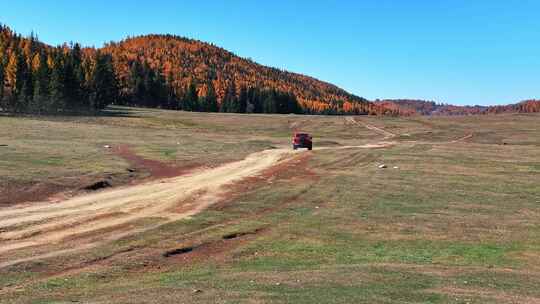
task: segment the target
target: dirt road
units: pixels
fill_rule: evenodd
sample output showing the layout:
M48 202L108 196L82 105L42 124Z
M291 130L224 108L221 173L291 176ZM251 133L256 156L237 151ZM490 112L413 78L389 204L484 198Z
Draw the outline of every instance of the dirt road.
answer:
M157 219L160 224L181 219L194 215L218 200L220 195L225 192L225 186L256 174L293 156L298 153L288 149L272 149L252 154L246 159L211 169L197 171L189 175L161 180L139 185L108 190L73 198L59 203L44 202L0 209L0 256L9 251L33 246L37 246L60 242L65 239L81 236L95 231L111 229L146 218ZM126 227L118 229L125 235Z
M160 225L189 217L198 213L218 201L222 195L226 193L226 186L258 174L269 168L292 158L303 151L282 148L262 151L252 154L245 159L215 168L196 171L188 175L154 181L139 185L117 188L79 196L58 203L40 202L0 209L0 255L6 257L6 252L30 248L37 248L52 244L62 244L64 240L76 240L77 248L65 248L54 251L46 251L38 254L34 252L31 256L17 259L0 259L0 268L21 262L60 255L74 250L92 248L102 243L158 227ZM383 142L359 146L350 146L316 149L375 148L384 148L393 144ZM137 221L151 218L153 224L137 225Z
M384 140L390 139L396 137L397 135L393 133L383 129L367 123L360 121L360 122L355 119L356 118L350 117L345 117L345 121L348 123L355 125L361 125L365 127L370 130L374 131L384 136Z

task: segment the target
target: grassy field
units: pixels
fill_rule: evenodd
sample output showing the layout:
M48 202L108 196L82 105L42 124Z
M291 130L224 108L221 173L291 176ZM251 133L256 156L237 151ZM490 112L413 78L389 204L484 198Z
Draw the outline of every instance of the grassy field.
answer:
M540 303L540 196L540 115L389 118L357 117L358 124L352 124L342 117L205 114L119 108L107 117L50 118L0 118L0 152L0 183L13 191L57 183L72 191L86 182L110 176L120 184L148 177L143 166L134 178L127 169L134 165L112 152L115 146L127 145L139 156L173 166L186 167L214 166L243 158L252 152L289 145L291 130L300 129L313 133L315 145L329 148L304 153L290 162L261 176L230 187L230 193L218 204L189 219L172 223L74 254L0 268L0 303L53 303L76 302L111 303ZM393 146L379 149L333 148L379 142L384 136L361 125L368 124L395 134ZM387 169L379 169L378 164L387 164Z
M355 143L368 140L372 135L362 129L362 136L358 136L359 130L343 130L343 121L325 117L307 118L289 115L275 116L254 115L246 116L187 113L178 114L166 111L115 108L107 117L46 118L24 118L0 117L0 152L3 156L0 160L0 182L5 188L11 184L22 185L29 187L39 182L75 186L79 184L82 177L86 180L94 180L111 175L124 182L128 175L126 171L131 165L104 147L127 145L138 155L170 164L189 168L195 166L213 166L229 161L238 160L253 152L270 148L274 145L288 145L292 128L308 123L307 130L318 130L317 135L330 141L319 143L323 145L339 144L339 142Z

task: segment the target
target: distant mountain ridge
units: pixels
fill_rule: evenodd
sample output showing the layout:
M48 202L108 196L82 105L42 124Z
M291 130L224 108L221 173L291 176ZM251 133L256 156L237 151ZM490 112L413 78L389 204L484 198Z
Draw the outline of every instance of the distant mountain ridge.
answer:
M536 113L540 112L540 100L527 100L514 104L495 106L482 106L478 105L472 106L459 106L448 104L437 103L433 101L418 100L412 99L389 99L387 100L376 100L375 103L376 104L387 109L391 109L401 115L473 115L488 114L511 113Z

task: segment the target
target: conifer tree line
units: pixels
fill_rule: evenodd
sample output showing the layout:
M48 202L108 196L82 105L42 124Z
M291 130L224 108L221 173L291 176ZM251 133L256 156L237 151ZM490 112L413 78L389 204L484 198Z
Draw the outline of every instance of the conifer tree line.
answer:
M42 44L33 34L28 37L23 37L15 33L5 26L0 25L0 108L3 112L44 114L96 112L117 101L119 96L118 84L116 79L111 56L95 50L83 51L79 44L65 45L53 48Z
M176 89L172 82L173 76L164 77L159 69L154 71L146 62L141 63L140 60L132 61L128 81L122 87L118 104L139 107L161 108L175 110L203 112L244 113L272 113L287 114L291 113L302 114L303 110L296 98L293 94L271 89L265 89L243 86L238 88L232 80L227 86L223 98L219 101L213 82L209 81L203 84L198 84L193 80L183 88Z

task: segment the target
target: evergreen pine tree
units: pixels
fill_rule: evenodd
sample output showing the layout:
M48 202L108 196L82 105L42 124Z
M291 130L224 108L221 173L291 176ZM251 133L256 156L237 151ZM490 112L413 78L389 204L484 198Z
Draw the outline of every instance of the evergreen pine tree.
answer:
M265 94L266 96L264 100L263 101L263 112L268 114L272 114L277 112L276 100L275 91L270 91Z
M56 54L53 59L53 63L52 68L49 85L50 100L48 108L48 111L53 113L58 112L64 109L66 104L65 88L64 75L64 67L61 56L60 54Z
M207 86L207 90L206 95L204 99L205 99L206 108L205 111L210 112L218 112L218 106L217 97L214 86L212 82L213 81L209 81Z
M225 96L222 100L222 101L219 107L219 112L226 113L228 112L229 104L229 99Z
M26 80L24 80L22 85L21 90L17 96L16 106L16 110L14 111L21 113L26 112L31 110L30 107L30 102L32 94L31 96L27 94L30 89L28 85L30 83Z
M198 101L198 111L201 112L208 112L208 106L206 102L206 96L199 96Z
M48 107L49 95L49 79L50 71L49 67L47 63L47 57L42 53L37 55L34 61L34 65L36 69L34 73L34 82L33 103L36 113L40 114L47 111Z
M98 52L95 58L95 66L90 81L90 95L89 93L91 109L92 110L96 111L104 109L109 104L115 103L119 95L118 90L118 85L114 71L111 57L107 55L104 55Z
M130 98L131 105L143 105L143 102L146 95L145 77L143 67L139 61L135 60L132 65L130 71L130 79L132 91Z
M228 85L222 104L222 112L233 113L238 113L240 110L238 99L236 93L236 86L234 82L234 81Z
M34 112L34 107L32 102L33 100L33 94L34 88L33 90L34 85L33 76L31 69L25 67L23 75L23 84L21 88L21 91L19 95L19 100L18 104L20 108L19 111L24 112Z
M248 92L248 97L249 101L253 106L253 113L263 113L263 98L261 90L257 88L251 88Z
M4 68L4 64L2 60L0 60L0 107L2 111L5 111L4 106L4 77L5 73Z
M295 95L291 93L290 95L289 93L289 102L290 108L289 113L299 114L303 114L303 110Z
M174 78L172 72L169 72L167 78L166 86L165 88L167 96L167 108L170 109L176 110L178 109L177 104L178 106L176 94L174 88Z
M140 96L142 105L146 107L152 107L153 100L152 99L152 89L154 85L153 84L155 77L154 71L150 68L149 64L145 61L142 66L143 84L144 89L143 90L142 96Z
M232 96L229 101L229 105L228 110L229 113L240 113L240 107L238 98L236 96Z
M184 102L186 94L186 90L181 88L179 90L175 92L176 103L175 106L177 110L184 110Z
M161 70L157 69L156 71L152 71L151 76L151 80L149 84L149 88L150 106L153 107L162 107L166 104L167 98L167 91L165 78L163 76Z
M155 97L157 92L156 75L154 70L152 69L147 65L145 68L146 71L145 76L145 85L146 89L145 104L146 107L155 107L157 104Z
M240 90L240 92L238 100L238 109L237 113L246 113L246 110L248 102L248 91L246 87L244 86L242 86Z
M184 110L187 111L197 111L198 109L198 95L197 91L196 84L192 81L188 87L185 98L184 99Z
M73 110L80 111L86 107L86 103L83 98L82 89L83 78L82 67L82 56L80 46L79 44L75 44L75 46L71 49L69 53L65 55L64 74L64 79L66 99L68 107Z

